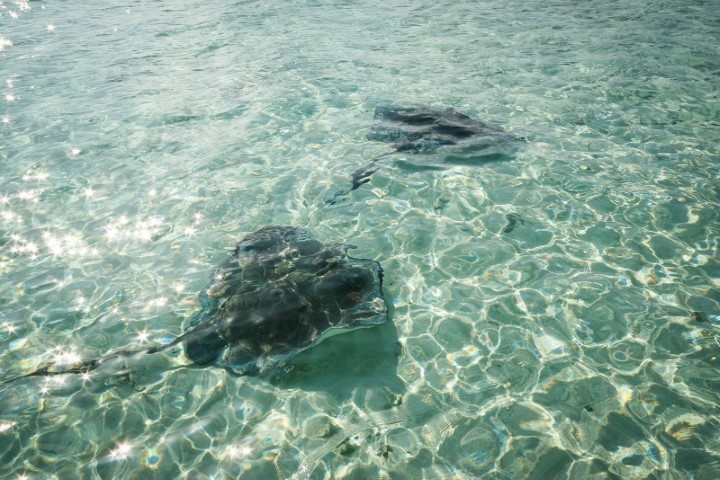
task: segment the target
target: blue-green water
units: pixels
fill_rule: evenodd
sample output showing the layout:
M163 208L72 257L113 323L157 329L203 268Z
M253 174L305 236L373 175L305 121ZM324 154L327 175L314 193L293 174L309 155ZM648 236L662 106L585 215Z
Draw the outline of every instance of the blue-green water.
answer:
M720 145L720 10L716 1L609 1L344 2L202 1L19 2L0 0L0 374L4 380L55 360L63 364L118 349L160 343L176 336L198 306L197 293L237 239L268 224L307 226L318 241L358 245L353 256L378 260L385 269L385 294L392 306L392 325L334 337L297 359L294 369L274 380L236 377L218 368L190 368L180 349L101 367L90 374L26 379L0 386L0 478L250 478L531 478L714 479L720 477ZM512 160L432 169L452 148L433 156L396 155L345 201L323 207L324 201L349 185L351 174L388 147L365 139L377 104L453 106L456 110L528 139Z

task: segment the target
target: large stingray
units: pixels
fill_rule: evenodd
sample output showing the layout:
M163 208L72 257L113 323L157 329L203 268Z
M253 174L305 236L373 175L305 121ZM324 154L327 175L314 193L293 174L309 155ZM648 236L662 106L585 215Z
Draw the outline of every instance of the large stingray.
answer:
M256 374L278 365L324 338L342 330L381 324L387 320L387 308L382 291L382 269L376 261L350 257L347 252L349 245L324 245L317 241L308 239L305 231L290 227L266 227L246 237L238 246L234 254L215 270L210 284L199 296L204 309L190 321L190 326L196 333L185 341L187 356L198 364L216 363L239 374Z
M443 163L476 164L510 158L516 143L522 139L510 133L458 112L451 108L439 109L427 107L384 107L376 107L374 115L375 124L366 137L370 140L391 143L392 150L374 158L367 164L353 173L351 189L338 192L326 203L335 204L338 198L348 194L370 180L371 175L378 170L377 163L383 158L399 152L406 152L414 154L435 154L440 147L455 146L461 151L439 157ZM431 168L441 168L434 164Z
M350 245L328 245L309 239L305 230L284 226L267 226L245 237L237 246L233 254L216 268L211 277L211 282L199 295L201 310L191 318L185 333L167 344L138 350L122 350L94 360L81 361L74 365L60 366L49 364L31 373L4 381L7 383L24 377L88 372L113 359L158 352L183 342L189 360L200 365L216 364L240 375L258 375L278 366L332 334L351 329L381 324L388 320L387 307L382 291L382 269L376 261L350 257L347 253Z

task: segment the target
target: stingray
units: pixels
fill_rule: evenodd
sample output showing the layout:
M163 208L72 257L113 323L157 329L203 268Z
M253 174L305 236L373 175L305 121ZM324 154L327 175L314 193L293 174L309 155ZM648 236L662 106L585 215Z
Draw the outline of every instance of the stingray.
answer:
M523 139L501 129L470 117L451 108L439 109L427 107L376 107L374 115L375 124L367 136L367 140L391 143L392 150L374 158L367 164L353 173L351 187L347 190L338 192L326 203L335 204L338 198L348 194L370 180L371 176L378 170L377 163L383 158L396 153L427 154L437 153L440 148L456 146L464 151L462 155L445 156L444 161L449 163L472 164L509 158L512 150L511 144Z
M142 349L117 351L95 360L80 361L73 365L60 367L50 363L33 372L2 382L8 383L18 378L88 372L113 359L155 353L182 343L187 357L196 365L215 365L240 375L259 375L282 366L298 354L334 334L385 323L389 316L382 290L383 271L378 262L348 256L351 245L323 244L308 237L307 231L287 226L268 226L246 236L236 247L232 255L220 264L211 275L209 285L198 294L201 308L190 320L184 333L169 343Z
M441 109L436 109L425 107L411 108L377 107L374 116L376 123L372 130L366 137L370 140L388 142L393 144L394 151L398 152L409 151L415 153L436 151L439 147L482 139L486 144L494 140L506 140L513 138L507 132L458 112L451 108Z

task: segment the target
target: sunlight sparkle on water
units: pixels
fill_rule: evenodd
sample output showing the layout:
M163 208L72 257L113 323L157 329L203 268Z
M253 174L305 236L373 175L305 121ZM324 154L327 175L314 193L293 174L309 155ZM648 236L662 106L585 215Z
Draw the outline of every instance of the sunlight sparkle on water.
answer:
M13 325L7 322L3 322L3 326L6 330L7 332L11 334L15 332L16 331L16 327Z
M34 180L37 181L46 181L49 176L50 175L46 172L37 172L33 173L31 172L27 172L21 177L24 182L29 182Z
M123 215L116 220L110 221L105 228L105 236L108 240L113 241L128 239L133 239L145 242L152 241L156 235L160 233L163 220L161 217L152 217L148 219L143 219L136 221L134 225L130 225L127 216Z
M33 242L25 239L16 235L12 235L11 238L14 242L10 249L11 252L17 254L27 254L33 256L37 255L39 251L38 246Z
M13 45L11 41L1 36L0 37L0 52L7 48L11 47Z
M230 459L235 459L239 458L246 457L252 453L252 449L249 445L238 446L234 445L230 445L227 449L226 454Z
M67 378L62 376L55 376L54 378L53 376L52 382L57 386L61 386L67 383Z
M152 300L147 304L151 307L162 307L167 304L167 298L165 297L161 297Z
M18 424L16 423L18 422L11 422L7 423L0 423L0 433L2 433L11 429Z
M147 341L149 336L149 334L147 330L142 330L144 331L138 332L138 339L140 343L143 343Z
M74 350L62 351L61 347L57 347L58 352L53 356L53 363L59 366L66 365L70 365L70 366L78 364L82 362L80 355Z
M0 218L7 223L18 222L16 223L21 223L21 217L13 212L11 211L4 211L0 212Z
M18 192L17 197L22 200L29 201L34 203L38 203L39 201L39 192L37 191L25 190L26 191L22 191Z
M60 375L49 377L45 377L45 385L39 389L41 394L47 394L52 386L57 387L64 386L67 382L67 377Z
M127 442L120 442L117 446L111 453L111 457L116 460L122 460L127 459L132 449L131 445Z
M99 252L96 247L90 247L84 239L79 234L72 232L60 237L56 236L52 232L46 231L42 234L46 247L50 254L57 256L61 256L68 255L74 257L81 257L96 256Z

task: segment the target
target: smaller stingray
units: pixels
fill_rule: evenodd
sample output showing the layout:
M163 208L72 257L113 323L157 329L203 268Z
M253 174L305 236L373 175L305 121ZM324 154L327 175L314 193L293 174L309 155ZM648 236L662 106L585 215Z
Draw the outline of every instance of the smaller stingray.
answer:
M211 277L211 283L198 295L202 309L192 317L185 333L167 344L142 349L117 351L95 360L81 361L74 365L63 367L48 364L33 372L2 382L8 383L24 377L88 372L113 359L159 352L183 342L186 354L197 365L215 364L241 375L258 375L282 364L296 355L331 335L352 329L386 323L389 312L382 291L382 267L375 261L350 257L347 252L351 245L325 245L307 237L307 232L293 227L267 226L245 237L237 246L233 254L216 268Z
M373 118L378 122L367 136L369 140L393 143L393 147L396 152L410 151L414 153L435 151L439 146L455 145L461 142L468 142L481 139L486 144L499 140L506 141L514 137L502 130L460 113L451 108L443 109L434 109L426 107L411 108L377 107Z
M369 182L371 176L379 169L376 165L379 160L389 155L400 152L418 153L436 153L440 147L457 145L466 150L465 154L453 156L455 163L478 163L474 159L481 158L486 161L508 158L507 152L513 149L508 145L521 139L512 134L458 112L451 108L437 109L426 107L376 107L374 115L375 125L367 136L368 140L390 143L393 149L373 159L367 164L353 173L351 188L345 191L336 192L327 203L332 204L336 203L338 197L345 196L365 183ZM472 154L470 162L466 159L468 153ZM448 155L443 161L452 163ZM478 157L477 152L483 152Z

